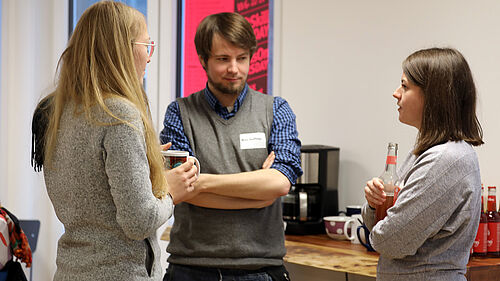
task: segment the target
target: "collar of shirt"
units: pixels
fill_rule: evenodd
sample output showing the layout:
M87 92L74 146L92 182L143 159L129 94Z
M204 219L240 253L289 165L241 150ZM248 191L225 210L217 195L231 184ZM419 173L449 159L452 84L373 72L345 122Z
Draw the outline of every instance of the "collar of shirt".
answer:
M234 108L230 113L227 109L227 108L222 106L218 100L214 95L209 89L207 84L206 88L204 90L204 94L207 101L211 108L220 116L224 119L227 120L235 116L235 115L241 106L245 98L248 91L248 84L245 84L245 86L241 93L239 95L234 104Z

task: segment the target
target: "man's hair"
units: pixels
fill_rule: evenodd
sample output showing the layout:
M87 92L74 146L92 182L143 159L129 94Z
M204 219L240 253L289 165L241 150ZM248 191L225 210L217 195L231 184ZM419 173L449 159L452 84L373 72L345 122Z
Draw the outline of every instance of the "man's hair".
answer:
M249 22L242 16L236 13L219 13L210 15L204 18L198 27L195 36L195 46L198 54L206 63L210 56L212 47L213 37L217 35L238 47L249 51L251 59L256 50L257 42L253 29Z
M403 72L410 81L422 89L424 97L424 104L421 123L414 150L414 155L419 155L431 147L449 141L458 141L463 140L472 145L477 146L483 144L482 135L482 129L476 115L476 90L471 71L467 62L459 51L449 48L431 48L417 51L404 60L402 64Z

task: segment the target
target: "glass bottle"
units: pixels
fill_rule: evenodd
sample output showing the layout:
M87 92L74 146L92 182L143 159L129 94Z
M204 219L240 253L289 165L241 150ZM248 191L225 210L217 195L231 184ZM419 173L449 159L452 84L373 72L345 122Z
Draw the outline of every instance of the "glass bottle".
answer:
M396 169L397 165L397 155L398 143L388 143L388 150L386 160L385 170L379 178L383 182L384 186L384 191L386 195L386 199L384 203L376 206L376 222L377 222L385 218L388 209L391 208L396 200L399 189L398 184L398 178Z
M489 186L488 189L488 222L488 244L487 248L488 256L492 256L496 257L500 256L500 215L497 211L496 206L496 186Z
M473 256L487 256L488 224L488 218L484 208L484 187L485 186L481 185L481 203L480 222L478 228L477 234L473 246Z

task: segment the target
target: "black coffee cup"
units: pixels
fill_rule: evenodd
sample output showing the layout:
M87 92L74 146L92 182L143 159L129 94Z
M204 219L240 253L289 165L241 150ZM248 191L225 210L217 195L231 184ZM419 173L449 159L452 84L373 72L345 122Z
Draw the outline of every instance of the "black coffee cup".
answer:
M356 205L348 205L350 206L346 206L346 211L339 211L339 214L345 214L347 216L351 216L355 214L361 214L362 206Z
M371 246L370 242L369 237L370 232L366 226L367 225L362 224L361 226L358 226L357 231L357 235L360 242L368 251L373 251L374 253L375 249ZM364 231L364 240L363 240L360 232L362 228Z

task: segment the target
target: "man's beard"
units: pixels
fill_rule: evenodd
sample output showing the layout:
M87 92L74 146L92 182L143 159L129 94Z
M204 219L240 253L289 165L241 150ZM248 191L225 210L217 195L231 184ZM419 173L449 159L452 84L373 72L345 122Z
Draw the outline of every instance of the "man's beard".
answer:
M236 95L240 93L242 91L246 84L246 79L238 86L231 84L229 85L231 86L226 86L222 83L215 83L208 74L207 76L208 82L216 89L210 89L213 90L211 91L216 90L226 95Z

